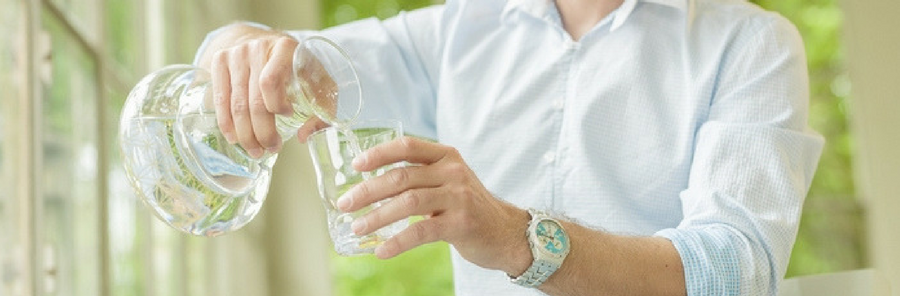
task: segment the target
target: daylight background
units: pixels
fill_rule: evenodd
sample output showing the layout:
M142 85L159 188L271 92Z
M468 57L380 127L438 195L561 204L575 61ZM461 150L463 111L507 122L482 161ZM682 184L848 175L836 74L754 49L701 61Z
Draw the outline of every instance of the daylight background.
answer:
M0 185L0 295L453 295L451 266L446 243L431 244L384 262L371 257L339 257L332 252L305 147L292 142L278 161L271 193L261 214L248 227L236 233L212 239L185 236L157 221L133 194L124 177L116 139L118 115L127 93L140 77L167 64L190 63L204 33L235 20L253 20L284 29L316 29L370 17L383 18L436 3L418 0L247 1L101 0L0 0ZM752 2L786 16L799 28L806 46L811 82L811 126L828 140L809 194L787 276L792 277L866 268L873 268L895 283L900 280L897 224L892 214L900 209L897 201L900 134L889 127L899 126L898 77L892 70L899 68L900 35L886 28L897 28L898 3L887 0L854 1L853 6L833 0L760 0Z

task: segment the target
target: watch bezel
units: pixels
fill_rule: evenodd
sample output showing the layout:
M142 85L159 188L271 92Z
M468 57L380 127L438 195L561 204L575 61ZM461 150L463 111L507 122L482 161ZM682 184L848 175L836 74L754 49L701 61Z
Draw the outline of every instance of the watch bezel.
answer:
M537 215L530 224L528 229L529 243L531 246L533 252L540 252L541 256L537 254L533 254L535 258L543 258L552 260L560 264L562 260L566 257L570 250L571 243L570 238L563 225L558 221L542 213L537 213ZM540 244L540 240L537 236L537 226L544 222L549 222L555 224L563 233L567 242L566 247L561 254L556 254L547 250L544 246Z

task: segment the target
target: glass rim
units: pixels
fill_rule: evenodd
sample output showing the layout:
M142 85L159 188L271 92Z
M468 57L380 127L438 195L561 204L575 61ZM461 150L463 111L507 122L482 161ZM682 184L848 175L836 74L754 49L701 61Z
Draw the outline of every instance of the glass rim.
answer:
M404 136L403 130L402 121L395 119L369 119L365 120L361 120L353 121L343 126L338 126L332 125L315 131L308 136L307 137L307 142L313 141L313 138L325 133L329 131L338 130L342 128L348 128L351 130L358 128L359 125L364 125L364 127L375 127L394 128L400 132L400 136ZM379 124L370 124L371 123L381 123Z

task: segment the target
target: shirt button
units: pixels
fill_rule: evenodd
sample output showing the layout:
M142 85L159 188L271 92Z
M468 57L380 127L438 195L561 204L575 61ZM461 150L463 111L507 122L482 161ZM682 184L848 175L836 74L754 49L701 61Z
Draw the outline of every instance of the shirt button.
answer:
M557 99L553 102L553 107L557 110L562 110L565 104L565 101L561 98Z
M552 152L548 152L543 155L543 160L547 163L552 163L555 159L555 153L551 151Z

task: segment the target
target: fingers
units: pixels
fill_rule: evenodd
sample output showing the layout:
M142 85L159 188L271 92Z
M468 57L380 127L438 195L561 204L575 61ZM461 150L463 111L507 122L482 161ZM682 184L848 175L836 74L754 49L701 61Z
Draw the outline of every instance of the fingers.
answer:
M230 145L237 143L237 138L234 129L234 125L231 116L231 88L230 75L228 65L228 51L220 51L214 55L211 67L212 82L217 121L220 130Z
M229 62L231 89L231 115L238 141L243 148L249 153L251 157L260 157L263 153L261 146L256 139L251 120L249 107L250 69L246 62L248 54L248 49L242 45L231 49Z
M291 80L293 52L298 42L292 38L283 36L274 38L256 39L218 52L214 55L210 68L212 74L214 98L217 120L219 128L228 142L232 144L240 144L251 157L257 158L263 155L264 151L275 152L280 149L282 141L275 124L275 114L291 114L293 109L286 95L286 83Z
M293 75L292 65L293 59L293 53L298 44L297 41L289 37L283 37L276 40L268 56L269 60L261 71L259 78L259 85L265 103L266 109L270 112L289 116L294 111L286 94L286 87Z
M266 57L259 53L268 51L268 46L261 41L257 40L251 42L249 46L251 51L250 60L249 95L249 112L255 139L267 152L274 153L281 149L281 138L276 129L274 114L269 111L261 90L260 79L260 75L267 63ZM251 152L251 157L259 157L262 155L255 155Z
M417 139L410 137L402 137L402 138L378 145L369 149L356 157L352 163L353 167L359 171L369 171L385 165L402 161L406 161L411 163L428 164L434 163L442 159L447 156L459 156L458 152L451 147L446 146Z
M355 234L362 236L368 234L388 225L414 215L429 215L440 212L445 207L442 203L448 199L442 198L447 195L446 189L438 188L425 188L419 189L408 190L386 202L365 215L354 220L350 227Z
M419 166L409 166L407 167L397 168L393 169L382 175L360 183L352 188L337 201L337 205L342 211L349 212L358 210L370 204L399 194L413 188L427 188L439 186L442 182L442 179L431 176L427 167Z
M418 222L411 225L406 229L391 238L383 244L375 249L375 255L380 259L388 259L396 256L399 254L421 245L437 241L443 236L447 228L446 218L442 217L435 217Z

